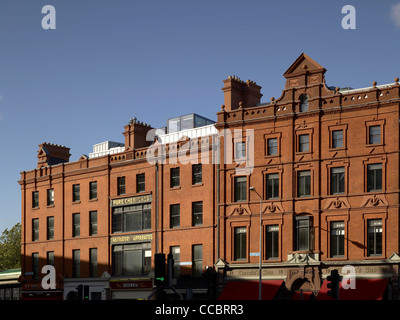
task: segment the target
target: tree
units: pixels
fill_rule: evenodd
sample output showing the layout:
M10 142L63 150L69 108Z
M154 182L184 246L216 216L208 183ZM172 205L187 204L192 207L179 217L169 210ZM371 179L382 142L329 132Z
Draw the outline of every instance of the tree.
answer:
M6 228L0 237L0 271L9 269L20 268L21 246L20 241L21 243L21 225L22 224L18 223L9 230Z

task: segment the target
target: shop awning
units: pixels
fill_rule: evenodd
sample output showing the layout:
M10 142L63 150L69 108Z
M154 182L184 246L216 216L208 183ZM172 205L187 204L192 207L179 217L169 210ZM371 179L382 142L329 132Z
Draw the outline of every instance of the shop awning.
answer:
M346 290L342 288L342 284L340 281L339 290L339 300L381 300L388 284L389 279L356 279L356 285L354 290L350 288ZM334 300L329 296L327 294L328 289L327 286L327 281L325 280L315 300Z
M291 300L310 300L313 294L311 291L303 291L302 293L298 291L297 291L293 293Z
M232 281L227 283L223 291L218 298L218 300L259 300L259 281ZM272 300L277 293L283 282L283 280L263 280L262 283L262 300Z

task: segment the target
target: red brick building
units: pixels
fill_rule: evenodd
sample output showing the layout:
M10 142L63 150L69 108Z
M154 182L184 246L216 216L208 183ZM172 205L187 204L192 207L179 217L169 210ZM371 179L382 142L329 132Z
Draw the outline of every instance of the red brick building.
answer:
M344 266L353 265L359 286L366 282L379 297L398 297L399 235L399 126L400 86L397 77L395 83L359 89L326 87L325 69L303 53L284 74L287 81L280 97L267 103L261 103L261 87L249 79L245 82L234 76L224 80L224 102L215 123L194 114L168 120L167 133L154 132L150 126L132 119L124 130L125 143L104 143L94 146L94 153L69 163L69 148L47 143L39 145L37 169L21 172L22 211L22 298L73 298L77 284L88 285L92 299L145 298L152 290L153 253L173 253L178 286L182 290L193 288L194 294L209 293L208 282L201 276L208 267L215 267L219 281L216 294L228 283L231 290L222 292L222 297L233 298L231 292L247 292L246 285L258 280L260 250L265 297L297 297L297 292L322 297L325 289L323 280L332 269L338 269L345 276ZM41 266L53 263L57 273L57 288L51 291L40 289Z

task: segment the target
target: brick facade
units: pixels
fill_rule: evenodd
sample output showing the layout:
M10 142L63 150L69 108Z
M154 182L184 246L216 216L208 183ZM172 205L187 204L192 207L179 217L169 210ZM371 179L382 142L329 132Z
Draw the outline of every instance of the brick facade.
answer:
M215 126L218 133L197 138L182 137L177 143L152 142L145 139L151 127L133 120L125 127L125 151L96 158L81 157L78 161L69 162L69 148L45 143L39 146L38 168L21 173L22 207L22 281L27 284L32 283L33 254L38 253L40 268L47 263L47 252L54 252L54 262L61 291L62 282L73 277L73 250L80 250L80 278L90 278L90 249L97 248L97 268L95 278L107 273L115 282L123 276L114 274L113 257L117 246L143 244L143 259L158 252L169 253L172 247L179 247L180 277L197 275L196 266L203 272L207 266L215 266L221 284L234 279L257 279L259 257L260 195L262 212L262 258L264 279L283 279L287 292L292 293L302 290L317 293L326 274L333 268L352 265L358 270L357 277L388 277L394 294L398 289L399 235L399 126L400 86L397 77L392 84L353 90L326 87L325 69L303 53L284 74L286 84L281 96L266 103L261 103L261 87L249 79L245 82L234 76L224 80L224 103L217 115ZM126 206L113 205L112 200L126 199L151 211L150 227L145 225L143 212L140 230L115 232L118 207L123 211ZM97 233L91 233L90 211L97 211ZM48 239L47 217L54 217L54 238ZM196 163L201 163L201 181L194 182L193 171ZM79 213L79 236L73 236L75 213ZM97 181L97 195L91 200L89 183ZM174 168L179 168L179 182L175 187L171 183ZM127 237L127 243L116 236L131 236L144 235L147 241ZM47 204L48 189L54 189L54 203ZM140 174L145 174L144 190L138 189ZM170 216L179 204L179 223ZM74 185L79 185L79 200L73 201ZM38 219L38 239L33 233L33 219ZM201 203L201 215L195 216L195 203ZM155 163L162 152L166 153L166 161ZM217 138L220 142L219 153L213 152ZM124 191L117 183L125 176ZM200 247L202 256L195 256Z

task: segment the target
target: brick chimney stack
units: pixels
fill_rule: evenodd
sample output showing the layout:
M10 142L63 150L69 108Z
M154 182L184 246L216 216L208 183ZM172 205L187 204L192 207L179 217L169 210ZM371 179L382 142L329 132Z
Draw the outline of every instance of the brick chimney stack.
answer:
M254 81L248 80L245 82L235 76L229 76L229 79L223 80L224 86L222 89L224 93L224 100L225 110L228 111L234 110L239 108L239 102L243 102L242 103L243 108L252 107L260 103L262 95L260 92L261 91L261 87L257 85Z
M137 121L137 118L132 118L129 123L129 124L125 126L125 132L122 133L125 137L125 148L130 147L135 149L150 146L154 141L146 141L146 136L149 130L153 129L151 126L145 123Z
M56 165L56 164L68 162L71 154L69 153L70 149L64 146L59 145L45 142L39 145L39 149L37 157L38 157L38 168L46 166Z

